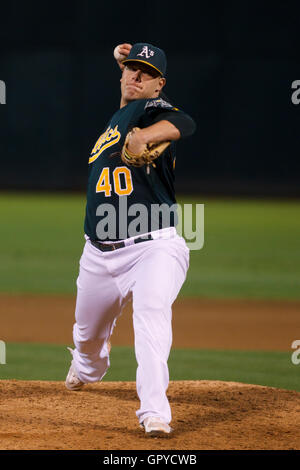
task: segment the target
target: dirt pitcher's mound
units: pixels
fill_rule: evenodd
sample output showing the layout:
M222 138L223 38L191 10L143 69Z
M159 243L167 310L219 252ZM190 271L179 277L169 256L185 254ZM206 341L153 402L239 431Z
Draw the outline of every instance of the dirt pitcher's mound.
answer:
M261 386L248 385L231 382L209 381L185 381L171 382L168 392L173 414L172 426L176 429L169 439L147 438L139 427L135 413L139 405L134 382L104 382L86 386L84 390L77 392L69 392L61 382L19 381L2 380L0 384L0 449L67 449L130 450L141 449L156 450L165 449L169 450L228 449L300 449L300 393Z

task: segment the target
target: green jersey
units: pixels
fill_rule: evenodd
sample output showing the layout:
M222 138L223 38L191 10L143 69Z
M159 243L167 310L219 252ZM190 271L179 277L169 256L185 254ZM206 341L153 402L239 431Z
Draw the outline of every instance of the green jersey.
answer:
M90 239L95 240L110 241L121 240L134 235L141 235L150 231L176 225L176 201L174 188L175 150L175 141L154 161L155 165L144 166L139 168L125 165L120 157L126 134L134 127L144 128L164 119L168 120L179 128L182 138L194 132L195 128L194 121L187 114L160 98L134 100L118 110L112 117L91 151L89 159L89 168L86 211L84 230ZM169 217L164 217L160 208L170 208Z

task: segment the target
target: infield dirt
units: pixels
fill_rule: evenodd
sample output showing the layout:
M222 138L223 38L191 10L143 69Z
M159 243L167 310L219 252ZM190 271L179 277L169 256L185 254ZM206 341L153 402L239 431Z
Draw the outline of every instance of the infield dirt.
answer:
M291 351L291 343L295 339L299 330L299 323L300 301L238 300L218 299L178 298L173 305L173 347L177 348L258 350ZM7 342L31 342L65 344L72 343L72 329L74 321L75 297L69 296L2 295L0 297L1 327L1 339ZM133 346L132 308L129 303L119 318L111 339L114 345Z
M139 403L134 382L105 382L89 385L79 392L69 392L62 382L0 380L0 449L37 449L136 450L141 449L149 450L276 449L300 449L300 393L262 386L216 381L181 381L171 382L168 391L173 416L172 425L176 431L167 439L150 439L145 437L135 415ZM173 347L277 350L288 351L298 329L300 302L211 300L201 299L176 299L173 310L173 326L174 336ZM1 340L19 342L72 343L72 326L74 322L75 297L35 296L16 296L0 295L1 321ZM133 345L131 306L129 305L118 321L112 337L112 345Z
M170 383L168 395L172 407L174 434L167 439L157 438L146 438L134 414L138 406L134 382L104 382L86 386L84 390L77 392L68 391L62 382L0 381L1 418L0 423L0 449L7 449L118 450L137 450L146 449L151 450L252 449L300 449L300 393L272 388L228 382L206 381L179 381Z

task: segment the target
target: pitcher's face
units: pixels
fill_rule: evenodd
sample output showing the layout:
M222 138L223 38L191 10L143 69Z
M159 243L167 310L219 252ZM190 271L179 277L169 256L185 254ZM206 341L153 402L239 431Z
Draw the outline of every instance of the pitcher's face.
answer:
M166 80L154 69L142 63L135 63L133 62L126 65L123 71L121 80L121 93L124 104L137 99L155 98L159 96L159 93L165 84Z

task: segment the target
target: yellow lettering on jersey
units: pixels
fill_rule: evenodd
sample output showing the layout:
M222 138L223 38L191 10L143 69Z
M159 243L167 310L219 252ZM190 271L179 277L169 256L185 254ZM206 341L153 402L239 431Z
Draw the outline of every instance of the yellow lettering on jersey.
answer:
M133 191L133 187L131 173L130 169L126 167L117 167L113 172L113 177L114 181L115 191L118 195L129 195ZM120 179L120 174L124 174L125 178L126 187L125 188L121 188Z
M109 180L109 167L104 167L101 173L96 186L96 192L103 192L105 193L105 197L109 197L111 195L111 191L112 187Z
M118 142L120 140L121 136L120 132L118 130L118 125L116 125L115 128L108 127L104 133L100 136L95 145L91 153L91 155L89 159L89 163L91 163L95 161L101 154L104 150Z

